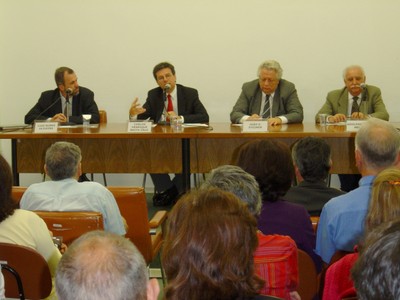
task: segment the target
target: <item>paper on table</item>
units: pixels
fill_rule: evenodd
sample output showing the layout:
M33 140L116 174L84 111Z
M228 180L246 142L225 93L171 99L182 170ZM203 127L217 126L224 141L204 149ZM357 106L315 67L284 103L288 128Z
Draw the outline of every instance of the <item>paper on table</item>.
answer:
M185 123L181 126L186 127L208 127L209 125L201 123Z

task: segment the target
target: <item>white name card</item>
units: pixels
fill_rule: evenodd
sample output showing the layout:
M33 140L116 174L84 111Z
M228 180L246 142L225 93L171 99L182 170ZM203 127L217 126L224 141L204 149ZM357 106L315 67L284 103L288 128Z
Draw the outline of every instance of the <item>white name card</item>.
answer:
M267 132L268 130L268 121L266 120L260 120L258 121L244 121L243 124L242 128L242 132Z
M37 120L34 124L33 132L36 133L55 133L58 131L58 127L59 123L57 122L37 122Z
M347 120L346 123L346 131L355 132L356 132L360 129L361 125L366 121L364 120Z
M141 121L137 122L133 121L134 122L128 122L128 127L127 131L131 133L151 133L152 131L152 122L150 122L144 121L146 122Z

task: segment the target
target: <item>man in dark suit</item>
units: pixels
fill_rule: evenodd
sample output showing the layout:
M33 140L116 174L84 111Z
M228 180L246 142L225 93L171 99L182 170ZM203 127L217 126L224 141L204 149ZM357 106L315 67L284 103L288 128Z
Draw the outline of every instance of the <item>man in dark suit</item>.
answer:
M326 181L332 164L331 157L331 151L329 146L323 138L313 137L305 137L297 142L293 147L292 152L293 161L295 168L295 172L298 185L290 188L284 197L284 199L301 205L305 207L311 216L319 216L325 203L334 197L344 194L341 190L333 188L327 186Z
M276 125L288 123L301 123L303 120L303 109L298 97L296 89L294 84L281 78L283 70L278 62L273 60L267 60L260 65L258 69L258 79L248 82L243 84L241 93L230 115L231 123L241 123L246 120L255 120L267 117L269 125Z
M77 77L74 71L67 67L59 67L55 72L56 89L43 92L34 107L25 115L25 124L31 124L36 120L43 120L50 119L51 121L64 122L69 122L79 124L83 124L82 114L91 114L91 123L99 123L100 118L98 108L94 100L94 93L88 89L78 85Z
M209 117L207 112L200 100L197 90L177 84L176 81L175 69L173 65L167 62L163 62L156 65L153 70L153 75L159 87L149 90L145 104L141 107L136 97L132 104L129 113L131 119L150 119L157 123L167 123L171 117L179 116L184 123L201 123L209 121ZM172 204L178 196L179 192L182 192L182 178L181 174L175 174L173 181L168 174L150 174L153 182L155 186L156 192L153 197L153 204L156 206L162 206Z

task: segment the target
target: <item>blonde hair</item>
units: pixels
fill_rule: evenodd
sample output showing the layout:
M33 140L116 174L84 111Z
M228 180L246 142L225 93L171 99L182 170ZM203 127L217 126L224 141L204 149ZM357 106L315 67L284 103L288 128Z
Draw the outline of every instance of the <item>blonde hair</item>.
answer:
M380 172L374 181L371 196L368 213L366 217L366 232L369 232L376 227L385 222L387 222L400 217L400 169L394 167L390 167Z

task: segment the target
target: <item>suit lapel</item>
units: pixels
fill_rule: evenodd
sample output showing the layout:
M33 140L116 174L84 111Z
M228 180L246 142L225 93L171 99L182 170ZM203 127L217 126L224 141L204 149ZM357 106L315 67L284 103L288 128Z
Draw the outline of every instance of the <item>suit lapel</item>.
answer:
M339 98L338 105L338 110L337 108L338 113L344 114L346 117L348 114L347 109L348 111L348 100L349 102L348 96L348 92L347 88L344 88L341 93Z
M181 86L177 84L176 86L177 92L177 103L178 107L174 109L177 111L178 115L184 115L184 107L185 103L184 94Z

